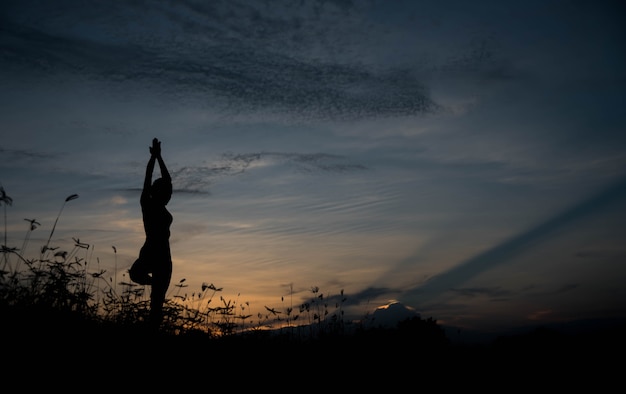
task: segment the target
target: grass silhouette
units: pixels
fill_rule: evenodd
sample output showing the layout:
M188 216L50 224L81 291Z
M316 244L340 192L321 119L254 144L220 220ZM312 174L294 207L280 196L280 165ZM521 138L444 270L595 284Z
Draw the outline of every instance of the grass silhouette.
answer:
M50 244L52 233L38 258L28 258L25 254L31 234L39 224L35 219L25 219L29 226L20 249L3 244L1 250L3 263L0 272L0 337L6 343L20 344L22 350L3 360L4 371L34 362L31 357L54 366L61 360L73 364L78 354L84 358L94 347L108 354L115 352L132 359L133 354L148 354L145 360L155 368L161 367L164 358L175 360L210 356L220 361L211 368L221 368L222 373L230 373L234 362L254 369L266 354L285 356L280 372L300 374L298 367L315 365L327 372L344 370L347 362L365 369L376 366L406 371L407 365L422 370L438 370L442 366L467 371L479 366L487 366L492 373L510 374L510 363L545 353L550 356L538 360L538 368L549 368L557 360L578 369L582 357L591 350L599 352L624 348L624 327L620 327L610 335L586 337L584 342L576 342L559 333L544 329L524 337L501 338L491 346L451 346L443 328L433 319L416 317L399 322L395 328L368 325L368 315L358 322L344 322L344 305L347 298L342 289L332 302L315 285L307 301L295 306L290 292L288 301L282 296L278 307L264 305L261 311L254 311L249 302L223 298L223 288L205 282L189 296L185 278L172 285L164 306L164 318L158 333L147 329L150 301L148 287L117 279L117 251L114 247L116 273L111 276L91 260L92 246L76 238L68 252ZM2 188L2 203L5 207L13 202ZM72 194L63 204L78 196Z
M112 276L102 269L98 258L95 269L91 256L92 246L75 237L69 251L50 244L55 229L66 203L79 197L74 193L65 199L46 242L37 258L28 258L25 254L32 232L41 224L34 219L26 219L28 228L20 249L2 244L3 267L0 273L0 307L9 325L18 322L21 330L30 324L40 327L44 320L49 329L52 322L71 325L80 324L94 329L98 327L140 333L149 318L149 287L117 279L117 250L114 245L115 272ZM263 306L261 311L253 311L249 302L227 299L220 295L223 289L211 283L203 283L200 289L188 295L186 278L170 286L170 293L164 305L164 318L159 331L160 335L181 336L201 336L208 339L223 339L227 337L250 338L278 338L299 341L341 336L360 328L344 321L343 304L347 299L341 289L337 302L332 307L317 286L311 288L310 299L295 307L291 296L287 305L283 296L280 307ZM5 240L6 236L6 206L13 202L2 188L2 202L5 208ZM429 324L436 327L436 321L429 320Z

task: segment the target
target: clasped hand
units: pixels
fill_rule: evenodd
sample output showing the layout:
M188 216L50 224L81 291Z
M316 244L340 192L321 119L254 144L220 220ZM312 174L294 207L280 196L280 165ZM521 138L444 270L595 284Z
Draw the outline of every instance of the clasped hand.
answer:
M161 155L161 142L156 138L154 138L152 142L152 146L149 148L151 155L156 156L158 156L157 157Z

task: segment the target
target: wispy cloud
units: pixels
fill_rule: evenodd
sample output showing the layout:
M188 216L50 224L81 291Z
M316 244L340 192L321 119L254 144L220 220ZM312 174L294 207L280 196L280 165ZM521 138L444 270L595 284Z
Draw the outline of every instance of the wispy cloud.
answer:
M70 8L44 15L45 9L28 9L32 16L42 13L39 23L21 15L25 10L14 9L14 17L5 24L0 44L3 48L3 68L19 72L23 69L37 69L47 74L76 74L118 85L123 85L126 93L133 89L149 89L171 100L185 101L190 100L234 112L260 110L293 115L301 118L342 119L413 115L436 110L438 105L430 99L427 88L406 68L389 66L373 67L356 60L333 55L351 49L340 42L329 41L324 29L341 22L358 30L346 32L351 41L363 34L372 35L363 24L344 23L363 17L351 14L349 3L306 2L315 12L301 14L299 7L287 7L282 14L276 14L276 7L266 8L262 2L233 6L226 2L204 6L191 1L174 6L161 3L140 12L133 5L106 7L101 15L80 7ZM318 57L294 57L294 50L303 46L314 52L319 39L325 42ZM290 51L273 42L278 38Z
M236 176L257 167L280 166L297 173L307 174L318 173L336 173L340 174L355 171L361 171L369 169L364 165L350 161L345 156L323 153L308 154L284 152L256 152L254 153L224 153L217 161L206 166L185 166L181 168L171 170L175 191L198 192L208 192L209 187L218 180L224 177Z
M492 298L501 299L510 295L512 293L508 290L500 288L502 287L495 286L495 287L466 288L455 288L451 289L451 291L463 297L470 298L485 296L485 297Z
M60 156L56 154L26 149L6 149L0 146L0 154L3 158L3 162L2 165L6 167L12 167L26 164L31 165L47 167L50 165L50 161Z

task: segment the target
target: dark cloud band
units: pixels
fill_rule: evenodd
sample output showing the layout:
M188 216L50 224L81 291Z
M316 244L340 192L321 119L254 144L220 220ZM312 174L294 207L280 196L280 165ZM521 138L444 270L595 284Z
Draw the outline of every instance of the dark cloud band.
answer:
M323 56L315 57L302 55L306 48L297 48L293 43L298 40L304 47L318 45L314 39L319 30L303 31L301 24L293 22L293 15L269 20L259 12L250 9L239 25L234 24L232 18L216 19L216 9L197 7L187 10L188 16L172 15L173 10L165 7L145 10L158 16L143 16L134 9L108 9L109 17L91 14L87 16L85 10L68 8L63 18L36 25L23 22L19 14L5 20L0 40L3 70L15 73L38 71L45 77L61 74L81 75L108 84L114 91L123 87L126 95L134 89L148 89L164 98L183 103L192 99L193 103L230 111L262 111L309 119L348 119L413 115L437 110L437 105L430 99L427 88L406 69L366 66L358 60L347 60L329 55L335 51L350 51L339 43L328 43ZM178 38L140 34L124 36L121 31L158 23L166 24L155 31L165 29ZM80 26L84 33L78 35L69 28L59 26L62 22ZM271 41L282 36L293 37L282 48ZM136 15L139 19L133 21L138 27L129 26L123 15ZM264 37L259 32L260 24L265 26L271 37ZM110 32L103 39L97 32ZM337 22L319 19L320 23ZM344 18L350 18L350 14L342 14ZM316 37L324 42L324 37Z

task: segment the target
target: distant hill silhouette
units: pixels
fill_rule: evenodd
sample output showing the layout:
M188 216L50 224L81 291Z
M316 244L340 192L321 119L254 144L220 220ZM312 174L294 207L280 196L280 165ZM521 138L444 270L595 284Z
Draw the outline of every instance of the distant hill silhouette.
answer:
M416 317L420 318L420 314L414 309L396 301L384 306L379 307L373 312L371 316L365 324L367 328L373 328L377 327L388 328L395 328L399 322Z
M535 324L497 331L488 331L472 330L446 325L441 325L452 345L487 345L494 344L497 340L501 343L516 338L528 338L540 332L547 333L553 333L570 342L579 342L583 343L594 342L612 342L616 345L624 346L626 330L626 318L604 318L600 319L583 319L565 322L539 324Z

